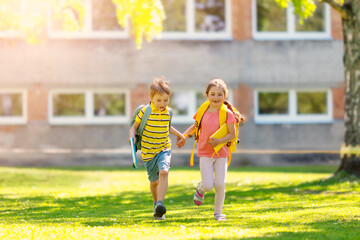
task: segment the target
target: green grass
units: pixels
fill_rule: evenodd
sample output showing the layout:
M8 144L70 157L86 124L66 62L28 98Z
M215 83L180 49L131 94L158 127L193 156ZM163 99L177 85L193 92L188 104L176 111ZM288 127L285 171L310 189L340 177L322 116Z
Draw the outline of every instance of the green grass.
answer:
M0 239L250 239L359 239L360 233L360 183L358 179L330 177L337 167L312 166L300 167L262 167L230 168L228 173L227 188L224 211L228 218L227 222L218 222L213 219L213 211L214 191L206 194L204 204L200 207L193 205L193 188L201 178L197 168L183 168L173 167L169 176L169 188L165 201L168 211L165 221L154 221L152 215L152 200L145 169L76 168L0 168Z

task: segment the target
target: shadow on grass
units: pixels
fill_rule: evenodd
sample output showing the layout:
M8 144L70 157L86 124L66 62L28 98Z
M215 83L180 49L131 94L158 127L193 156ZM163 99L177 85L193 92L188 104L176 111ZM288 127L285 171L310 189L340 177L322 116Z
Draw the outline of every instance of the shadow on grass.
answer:
M240 238L246 240L261 240L284 239L289 240L294 239L298 240L299 239L322 239L326 240L331 239L359 239L360 230L359 227L359 220L343 221L345 222L337 221L319 221L311 223L305 224L305 226L309 227L309 230L305 230L297 232L292 232L290 226L288 231L280 231L276 233L258 237Z
M4 220L8 223L31 222L46 222L53 223L78 222L90 226L99 226L128 225L153 222L152 214L153 208L153 204L150 192L134 191L128 191L113 195L74 197L39 196L37 197L21 197L9 195L0 195L0 201L3 206L8 206L8 210L0 211L0 219ZM265 187L260 185L255 186L251 189L242 191L239 187L229 185L225 203L229 205L242 203L257 202L261 205L263 201L273 201L272 196L281 193L291 197L289 201L297 201L306 194L313 194L322 197L322 193L326 192L330 186L346 180L333 178L302 183L292 186ZM207 194L206 198L210 200L201 207L194 206L192 201L193 191L191 186L183 185L171 185L168 190L166 202L169 211L167 223L174 224L184 223L196 226L198 221L204 221L204 217L199 215L205 211L211 212L213 208L214 191ZM280 209L263 206L262 212L271 211L288 211L300 208L298 206L285 206ZM319 188L316 191L308 190L315 186ZM251 212L259 211L257 208ZM221 226L228 225L224 222ZM270 227L273 223L268 224ZM171 214L172 210L175 214Z
M110 195L72 197L41 196L29 197L8 194L0 196L0 204L4 210L0 212L0 223L13 224L23 223L36 224L60 224L81 225L91 227L119 227L134 228L138 225L162 227L178 227L182 224L188 228L199 228L208 226L221 229L227 227L242 229L249 229L279 227L289 228L289 231L280 232L276 234L263 236L259 238L242 238L247 240L265 239L342 239L338 232L343 232L346 239L355 239L360 233L358 220L348 221L344 224L336 221L319 221L301 224L313 231L309 232L291 232L291 227L288 222L280 222L273 220L264 220L256 218L245 219L242 213L253 214L251 213L271 212L278 213L295 211L308 208L285 203L282 207L274 207L266 203L278 200L271 198L275 195L280 193L289 197L286 202L297 201L302 198L314 195L321 199L329 198L329 196L323 196L332 186L349 180L342 178L333 177L326 179L300 183L295 185L285 186L253 185L251 189L245 190L233 184L229 184L225 204L230 207L234 204L245 206L249 203L256 202L261 208L245 208L250 210L243 212L237 209L227 211L228 222L215 222L212 216L214 196L214 192L208 193L204 204L200 207L194 206L192 199L193 195L192 185L170 185L168 191L165 204L168 209L167 220L158 222L154 221L152 215L153 205L150 191L128 191ZM335 208L340 206L334 202L325 206ZM119 171L115 169L100 168L95 170L114 171ZM80 168L85 171L95 169L89 168ZM244 171L241 169L235 169L232 171ZM358 235L350 235L354 231ZM216 239L228 239L224 233L224 238Z
M236 202L239 203L239 201L249 202L258 201L269 201L273 200L275 194L283 194L290 197L287 201L295 201L302 197L306 195L317 195L319 199L323 198L327 198L331 195L342 195L350 192L352 190L335 192L335 191L328 192L330 186L340 184L344 182L360 181L352 177L349 178L340 176L331 176L330 178L306 182L301 183L287 186L280 186L276 185L273 187L269 187L269 185L255 185L249 190L241 190L241 187L238 187L234 184L228 184L230 190L226 191L227 198L227 202L231 204Z

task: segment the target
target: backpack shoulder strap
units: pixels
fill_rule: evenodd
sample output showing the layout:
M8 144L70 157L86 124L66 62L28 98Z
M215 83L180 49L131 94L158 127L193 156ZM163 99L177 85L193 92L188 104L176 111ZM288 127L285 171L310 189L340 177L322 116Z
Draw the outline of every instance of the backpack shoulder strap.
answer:
M173 111L169 106L168 109L170 116L170 125L171 127L171 123L173 115Z
M150 103L148 106L147 104L145 111L141 120L141 122L138 129L138 133L141 135L143 131L147 121L151 113L151 108Z
M223 124L224 125L226 123L227 119L227 106L224 104L223 103L219 110L219 125L221 128Z
M199 107L196 113L195 124L195 130L194 135L195 133L195 139L197 140L198 138L201 125L201 122L204 114L209 107L210 104L209 101L206 101Z
M195 149L199 135L201 125L201 121L203 117L204 114L208 108L210 104L209 101L206 101L199 107L196 113L195 122L194 126L195 126L194 130L188 135L194 135L195 133L195 140L191 155L190 160L190 166L193 166L194 164L194 157Z

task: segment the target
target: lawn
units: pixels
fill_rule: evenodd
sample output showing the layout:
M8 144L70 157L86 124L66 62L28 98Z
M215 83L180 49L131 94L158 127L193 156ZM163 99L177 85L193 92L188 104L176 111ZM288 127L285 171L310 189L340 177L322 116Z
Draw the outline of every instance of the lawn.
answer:
M153 205L145 170L141 168L135 170L128 168L17 168L0 167L0 239L249 239L360 239L360 182L356 179L331 177L336 167L326 166L297 166L295 167L254 167L230 168L228 173L227 188L224 211L228 218L227 222L218 222L213 219L213 210L214 192L206 194L204 204L200 207L194 205L192 200L194 187L200 179L198 168L183 168L173 167L169 176L169 187L165 202L168 210L165 221L154 221L152 215Z

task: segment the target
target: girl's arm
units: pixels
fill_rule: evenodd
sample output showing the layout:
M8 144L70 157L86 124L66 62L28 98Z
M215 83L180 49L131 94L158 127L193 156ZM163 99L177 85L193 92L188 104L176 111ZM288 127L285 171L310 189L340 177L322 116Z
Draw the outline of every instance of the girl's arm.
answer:
M235 139L236 135L235 130L236 132L235 123L230 123L228 124L227 125L228 131L229 133L224 137L219 139L211 138L209 140L209 144L213 147L214 147L222 143L226 143L234 139Z
M185 137L191 137L189 136L195 129L195 124L194 124L190 126L183 134Z

